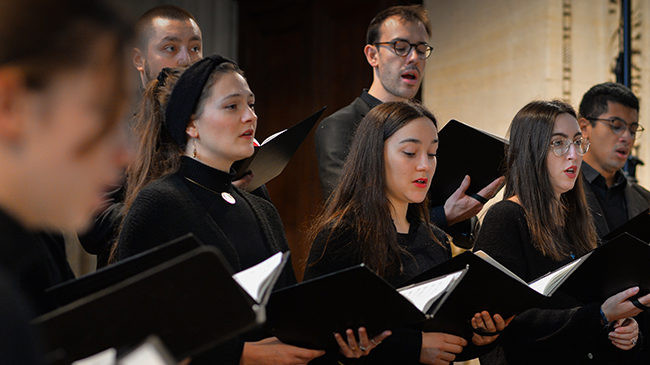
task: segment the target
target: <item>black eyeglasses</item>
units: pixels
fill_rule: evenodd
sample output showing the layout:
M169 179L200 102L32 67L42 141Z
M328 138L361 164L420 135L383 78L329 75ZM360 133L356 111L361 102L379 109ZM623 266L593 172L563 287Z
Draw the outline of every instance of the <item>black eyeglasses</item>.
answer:
M590 145L590 141L583 137L579 137L574 140L569 139L564 137L557 137L551 141L550 146L551 149L556 156L561 157L567 153L568 153L569 149L572 144L575 145L576 150L577 154L581 156L585 154L588 150Z
M584 118L591 121L600 121L608 125L614 134L621 135L627 128L633 138L639 135L644 131L644 127L638 123L631 123L629 124L624 120L618 117L612 117L607 119L603 118L588 117Z
M410 53L413 48L415 48L417 56L421 59L425 59L429 57L433 51L433 47L432 47L426 43L420 43L414 44L404 40L396 40L388 42L375 42L374 45L391 45L393 49L395 54L401 57L405 57Z

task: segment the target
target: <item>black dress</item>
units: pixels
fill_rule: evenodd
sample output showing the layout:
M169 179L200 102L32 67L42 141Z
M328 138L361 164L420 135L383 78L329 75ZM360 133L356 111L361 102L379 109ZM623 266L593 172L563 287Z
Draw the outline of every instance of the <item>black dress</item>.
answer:
M266 200L254 195L236 189L231 183L233 175L213 168L187 157L182 157L180 171L150 183L139 193L124 220L123 228L120 233L116 254L118 260L134 255L188 233L193 233L202 243L217 247L235 272L243 270L267 258L278 251L287 251L288 247L281 220L274 206ZM239 337L201 356L195 357L192 363L239 364L243 348L244 340L259 340L259 336L255 335L251 337ZM296 283L291 266L287 264L287 270L279 280L278 286ZM235 204L228 203L222 196L222 192L228 193L234 199Z
M401 260L403 268L402 272L384 277L391 285L397 287L420 274L430 268L451 258L451 250L445 233L433 226L434 234L441 244L436 243L429 235L425 226L416 221L411 223L408 234L397 234L399 244L407 250L409 254L403 254ZM312 245L305 273L305 279L313 278L362 263L362 259L357 245L351 244L353 241L352 234L346 231L331 235L330 242L325 242L331 232L322 230L317 236ZM361 358L360 362L372 364L419 364L422 336L420 331L404 329L392 329L393 334L386 339L381 345L371 351L369 355Z
M501 336L499 346L492 352L480 358L481 364L503 364L507 360L507 364L624 364L635 351L623 351L615 348L607 338L607 331L602 325L599 311L600 303L593 303L582 306L575 302L573 308L562 310L553 310L531 309L520 314L509 325ZM484 251L524 280L529 282L569 262L571 257L559 262L544 256L533 247L524 211L519 204L504 199L491 207L486 215L474 249Z

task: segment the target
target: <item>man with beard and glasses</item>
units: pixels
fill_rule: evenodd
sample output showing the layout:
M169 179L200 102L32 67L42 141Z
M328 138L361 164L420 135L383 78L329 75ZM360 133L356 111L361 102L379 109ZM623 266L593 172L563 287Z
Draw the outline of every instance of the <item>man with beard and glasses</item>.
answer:
M428 43L431 34L429 21L425 10L419 5L391 7L380 12L371 21L367 31L367 43L364 48L364 54L373 71L373 81L369 89L364 89L359 97L349 105L337 111L322 121L316 132L316 145L320 180L325 200L329 197L338 182L354 133L361 119L374 107L384 102L411 100L416 96L423 78L426 61L434 49ZM455 243L463 242L462 247L468 247L472 245L470 219L479 213L487 199L494 196L503 182L503 178L497 179L477 193L484 198L482 202L465 193L470 184L470 180L467 176L453 195L448 198L443 206L431 207L431 221L454 236Z

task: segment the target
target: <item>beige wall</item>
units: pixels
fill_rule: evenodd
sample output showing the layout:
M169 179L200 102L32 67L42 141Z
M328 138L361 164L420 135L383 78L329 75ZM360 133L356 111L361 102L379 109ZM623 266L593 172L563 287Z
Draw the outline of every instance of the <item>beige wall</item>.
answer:
M424 4L429 12L432 24L432 45L436 48L427 65L423 89L423 100L443 123L452 118L458 119L504 137L509 124L516 111L533 99L549 99L566 97L577 108L583 93L591 86L597 83L616 80L612 70L618 50L617 30L619 15L618 5L605 0L572 0L567 2L570 7L570 16L563 18L563 0L532 0L526 1L504 0L463 0L459 1L425 0ZM650 0L633 1L634 17L642 25L634 30L638 33L650 34ZM635 75L643 76L650 63L650 37L645 36L633 44L643 52L635 60L642 70ZM640 122L646 121L643 100L650 100L648 80L645 76L633 89L642 100ZM645 133L639 141L643 146L639 156L650 165L650 133ZM650 186L650 167L640 167L637 174L643 185ZM563 41L563 20L568 21L570 41ZM570 67L568 78L563 87L563 64Z

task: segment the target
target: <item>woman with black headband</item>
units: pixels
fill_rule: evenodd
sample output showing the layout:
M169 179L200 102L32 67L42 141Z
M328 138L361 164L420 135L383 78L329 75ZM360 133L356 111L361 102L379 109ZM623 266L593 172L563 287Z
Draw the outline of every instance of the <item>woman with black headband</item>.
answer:
M196 63L185 71L165 69L146 89L136 129L140 144L135 163L129 167L125 203L126 214L117 244L113 253L118 260L138 253L190 232L203 242L218 247L235 272L243 270L260 262L279 251L287 251L288 247L280 218L274 206L266 200L233 187L231 166L236 161L252 155L257 119L254 109L255 98L240 70L233 62L219 56L210 56ZM283 344L273 337L254 342L246 342L242 339L235 340L193 360L200 363L204 359L223 364L304 364L325 353ZM291 270L281 278L278 285L287 285L296 281ZM353 357L361 355L350 351L351 345L342 346L342 351Z

